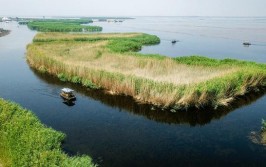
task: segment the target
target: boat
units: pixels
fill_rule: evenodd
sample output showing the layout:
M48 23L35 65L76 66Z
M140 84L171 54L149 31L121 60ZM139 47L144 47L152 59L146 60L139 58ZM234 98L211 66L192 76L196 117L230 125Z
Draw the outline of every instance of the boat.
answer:
M73 90L69 88L65 88L61 89L60 97L61 96L64 100L71 101L75 101L76 99L76 98L74 94L74 90Z
M174 44L179 41L177 40L172 40L171 43Z
M243 45L248 46L252 44L249 42L243 42Z

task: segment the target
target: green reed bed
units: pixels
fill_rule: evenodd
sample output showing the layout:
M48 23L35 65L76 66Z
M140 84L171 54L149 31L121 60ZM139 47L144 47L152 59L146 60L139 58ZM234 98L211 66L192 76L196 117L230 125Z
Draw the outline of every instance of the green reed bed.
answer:
M102 31L102 27L96 26L90 26L80 25L83 24L88 23L91 21L79 20L38 20L40 21L36 21L28 22L28 26L31 30L35 30L43 32L93 32Z
M150 45L159 43L160 41L158 37L151 35L138 33L114 34L94 34L90 35L57 33L42 33L35 36L33 43L28 46L27 51L27 58L30 66L44 72L49 73L58 77L63 81L67 81L81 84L88 87L105 89L112 94L122 94L132 96L137 100L144 103L149 103L163 107L169 107L177 109L184 108L210 106L216 107L230 104L238 96L244 95L249 92L254 90L259 91L259 88L266 86L266 65L230 59L218 60L198 56L194 56L177 58L171 58L160 55L147 55L136 53L144 45Z
M47 127L41 123L38 119L31 111L24 109L17 104L10 102L4 100L0 98L0 152L1 150L0 159L0 164L2 164L6 167L40 167L51 166L74 167L86 167L95 166L92 162L91 158L87 156L70 157L64 153L61 149L61 142L64 140L65 136L63 133L59 132Z
M0 28L0 37L2 37L9 34L10 32L10 30L7 30Z

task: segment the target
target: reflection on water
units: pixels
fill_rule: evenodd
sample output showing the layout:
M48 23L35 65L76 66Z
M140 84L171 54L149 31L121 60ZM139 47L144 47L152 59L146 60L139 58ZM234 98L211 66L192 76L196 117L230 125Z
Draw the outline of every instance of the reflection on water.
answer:
M123 109L128 112L135 114L144 116L149 119L158 122L172 124L188 124L192 126L200 125L204 125L210 123L214 119L219 119L226 115L232 111L243 106L248 105L255 101L264 95L266 91L263 89L258 92L252 92L245 96L239 97L230 105L231 106L219 108L215 110L211 108L200 109L180 110L175 112L171 112L170 110L155 108L154 106L147 104L142 104L137 102L132 98L127 96L117 95L111 95L102 90L94 90L83 87L77 84L68 83L68 85L77 92L84 95L94 99L95 100L100 101L106 105L113 107L117 107ZM49 84L63 87L66 84L57 78L48 74L44 74L40 73L34 69L31 69L38 78ZM76 104L71 101L66 101L63 103L69 106L73 106Z
M63 103L68 106L71 107L75 105L75 102L74 101L64 100L63 99Z

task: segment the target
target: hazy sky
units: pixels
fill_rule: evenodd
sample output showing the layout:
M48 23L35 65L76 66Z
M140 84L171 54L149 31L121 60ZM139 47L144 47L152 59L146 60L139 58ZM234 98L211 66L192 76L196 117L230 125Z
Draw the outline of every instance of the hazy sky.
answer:
M0 0L0 16L69 16L73 15L78 16L266 16L266 0Z

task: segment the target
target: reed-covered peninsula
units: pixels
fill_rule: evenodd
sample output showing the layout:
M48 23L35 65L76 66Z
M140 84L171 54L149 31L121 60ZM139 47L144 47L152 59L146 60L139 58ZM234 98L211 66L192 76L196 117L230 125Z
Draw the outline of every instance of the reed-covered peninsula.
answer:
M61 143L65 136L63 133L59 132L47 127L41 123L38 119L31 111L24 109L17 104L10 102L4 100L0 98L0 166L9 167L42 167L47 166L70 167L93 167L95 166L92 162L91 158L87 156L74 157L70 157L64 153L61 149Z
M89 34L46 33L40 33L35 36L32 44L28 45L27 50L27 58L30 66L42 72L46 72L56 76L63 81L68 81L92 88L101 88L106 90L112 94L121 94L134 97L137 100L143 103L148 103L162 107L169 107L175 109L210 106L215 107L227 105L238 97L252 91L259 91L259 88L266 86L266 65L249 62L228 59L218 60L197 56L171 58L159 55L146 55L135 52L140 50L143 45L150 45L159 43L160 41L158 37L152 35L137 33Z

